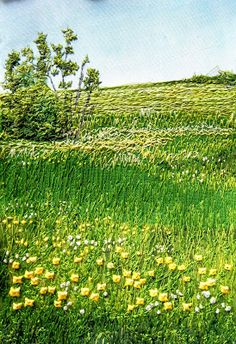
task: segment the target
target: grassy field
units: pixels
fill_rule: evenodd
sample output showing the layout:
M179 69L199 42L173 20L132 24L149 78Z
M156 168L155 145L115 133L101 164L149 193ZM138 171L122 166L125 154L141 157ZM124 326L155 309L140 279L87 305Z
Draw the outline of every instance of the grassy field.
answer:
M40 143L21 140L0 142L0 223L1 281L0 311L1 317L0 338L3 343L170 343L235 343L236 281L235 257L236 253L235 126L235 88L227 88L223 85L195 85L184 83L128 86L103 90L99 103L101 107L78 143L63 142Z

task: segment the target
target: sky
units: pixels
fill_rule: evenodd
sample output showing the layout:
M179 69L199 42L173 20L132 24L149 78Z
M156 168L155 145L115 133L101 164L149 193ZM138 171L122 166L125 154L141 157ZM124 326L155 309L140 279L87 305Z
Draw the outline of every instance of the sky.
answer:
M151 82L182 79L197 74L207 74L216 66L223 70L231 70L236 72L236 0L230 0L0 0L0 80L3 80L4 62L9 52L13 49L18 50L26 46L31 46L38 32L47 33L49 42L58 43L62 41L60 30L69 26L79 35L79 41L75 44L76 54L76 60L80 60L88 53L92 67L99 69L103 86L109 86L134 83Z

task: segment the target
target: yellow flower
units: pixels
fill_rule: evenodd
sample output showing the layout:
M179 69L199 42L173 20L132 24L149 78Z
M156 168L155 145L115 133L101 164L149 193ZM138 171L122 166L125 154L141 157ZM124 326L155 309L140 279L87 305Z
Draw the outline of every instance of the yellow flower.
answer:
M68 295L67 291L58 291L58 299L59 301L66 300L68 296Z
M190 276L183 276L182 278L183 282L190 282L191 278Z
M19 310L23 308L23 303L13 303L13 310Z
M96 261L96 262L98 266L102 266L104 263L104 262L103 258L98 258Z
M140 278L140 283L141 285L145 285L146 281L145 277L144 279L143 277L141 280Z
M220 290L222 294L226 295L229 294L230 290L228 286L220 286Z
M33 306L35 301L33 299L25 298L24 306L27 307L27 306L32 307Z
M24 218L21 222L22 225L25 225L26 224L26 220Z
M198 261L202 261L203 260L203 256L201 255L194 255L194 260L200 262Z
M28 263L35 263L37 261L37 257L35 256L31 257L30 257L25 261Z
M42 295L46 295L48 290L48 288L46 287L41 287L39 292L41 296Z
M157 297L158 295L158 290L156 289L153 289L149 290L149 293L151 297Z
M166 293L160 293L159 296L159 301L163 302L167 302L168 300L168 294Z
M204 281L200 282L199 287L199 289L204 290L208 290L209 287L207 282L202 282Z
M33 277L31 280L31 285L36 286L40 283L40 281L38 277Z
M52 261L53 265L59 265L60 263L60 258L58 257L54 257Z
M176 269L177 265L174 263L172 263L168 265L168 269L171 271L174 271Z
M211 287L215 285L216 284L216 280L211 278L208 278L206 282L209 287Z
M100 291L105 291L106 287L106 283L100 283L102 284L98 283L97 286L97 290Z
M42 275L44 271L44 268L42 267L36 267L35 270L35 274L38 275Z
M34 277L34 271L27 271L26 269L24 276L26 279L30 279Z
M172 310L173 308L173 304L170 302L164 302L164 310L169 311L167 310Z
M45 274L45 278L49 280L50 280L54 279L55 275L55 274L56 273L47 271Z
M129 312L133 311L134 310L136 306L134 305L129 304L127 310Z
M207 270L206 268L199 268L198 270L198 274L201 275L202 275L206 274Z
M183 311L190 311L192 307L192 303L183 303L182 305Z
M127 252L121 252L121 258L126 259L128 259L129 255L129 253Z
M225 264L224 267L225 270L230 271L233 269L233 265L231 264Z
M185 266L187 265L181 264L183 265L179 265L178 268L179 271L185 271L187 267Z
M48 289L48 293L50 294L54 294L56 290L56 288L51 286L49 286Z
M141 276L140 277L140 272L134 272L132 276L132 279L137 280L139 280Z
M119 275L113 275L112 278L114 283L119 283L121 279L121 276Z
M217 273L217 269L213 268L209 270L209 276L215 276Z
M144 298L137 297L136 300L136 305L144 305L145 301L144 302Z
M75 283L77 283L79 280L79 275L77 274L72 274L70 278L71 281Z
M117 253L121 253L123 250L124 249L120 246L116 246L115 251Z
M20 295L20 287L16 288L11 287L9 292L9 296L14 297L19 297Z
M61 301L57 300L54 301L54 305L56 308L60 308L62 305Z
M156 261L158 265L160 265L164 263L164 258L160 257L155 259L157 260Z
M130 278L126 278L125 282L125 286L132 286L134 282L134 280Z
M13 284L22 284L22 282L23 276L13 276Z
M20 267L20 263L18 261L14 261L12 264L12 268L16 270L18 270Z
M123 276L126 277L131 277L132 273L130 270L123 270Z
M91 293L90 298L92 301L97 302L99 301L99 294L97 293Z
M148 270L148 276L150 277L154 277L155 275L155 271L154 270L150 270L149 272Z
M89 296L90 292L89 288L84 287L86 288L81 288L81 290L80 294L83 296Z
M110 269L114 269L114 263L110 262L107 264L107 268Z
M173 258L169 256L167 256L167 258L166 256L164 260L165 264L171 264L173 262Z
M141 288L141 284L140 281L134 281L134 286L133 284L134 288L139 289Z
M26 240L24 243L25 248L26 247L28 246L28 242Z
M81 263L83 259L82 257L74 257L74 263Z

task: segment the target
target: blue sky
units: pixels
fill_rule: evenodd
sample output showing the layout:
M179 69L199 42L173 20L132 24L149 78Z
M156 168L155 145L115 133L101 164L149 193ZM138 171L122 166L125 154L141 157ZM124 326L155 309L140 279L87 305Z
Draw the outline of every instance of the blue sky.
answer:
M59 30L68 26L73 28L79 35L79 41L76 47L76 54L80 60L87 52L93 65L100 70L103 85L113 85L153 81L173 80L191 76L195 73L207 73L216 66L224 69L236 71L236 1L228 0L69 0L0 0L0 75L2 80L4 61L9 51L30 45L39 31L47 32L49 41L57 42L61 40Z

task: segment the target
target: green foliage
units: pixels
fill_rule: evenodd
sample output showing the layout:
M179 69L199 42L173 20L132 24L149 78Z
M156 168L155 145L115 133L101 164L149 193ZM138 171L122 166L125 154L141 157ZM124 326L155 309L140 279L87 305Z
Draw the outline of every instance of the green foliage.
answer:
M220 70L217 75L213 76L203 75L202 74L198 75L195 74L192 78L188 79L187 80L191 82L203 84L205 83L222 84L231 85L235 85L236 83L236 74L230 71L224 71Z
M2 129L8 134L16 138L22 138L38 140L48 140L56 137L57 133L57 127L58 101L54 92L49 89L46 85L44 86L35 85L27 88L20 88L10 95L5 96L3 99L3 104L1 118Z
M1 117L2 129L16 137L32 138L38 140L60 138L62 132L73 134L74 125L81 128L83 124L86 112L91 112L89 106L91 95L100 86L99 73L96 69L91 68L85 69L89 61L87 55L82 62L80 75L77 83L76 96L68 95L65 91L72 87L73 80L68 80L68 77L75 79L80 66L70 58L74 55L74 49L72 44L78 39L76 34L69 28L62 31L64 39L64 44L48 44L47 37L44 33L39 33L34 42L36 46L36 52L27 47L18 52L13 51L8 56L5 66L5 78L3 87L10 92L3 98L1 106ZM72 122L72 114L78 117L80 109L83 109L81 115L81 120ZM87 97L80 97L82 89ZM49 85L53 88L54 95L50 92ZM58 93L58 89L64 90L64 94ZM62 122L56 120L57 118L62 119ZM85 100L81 105L79 102Z

